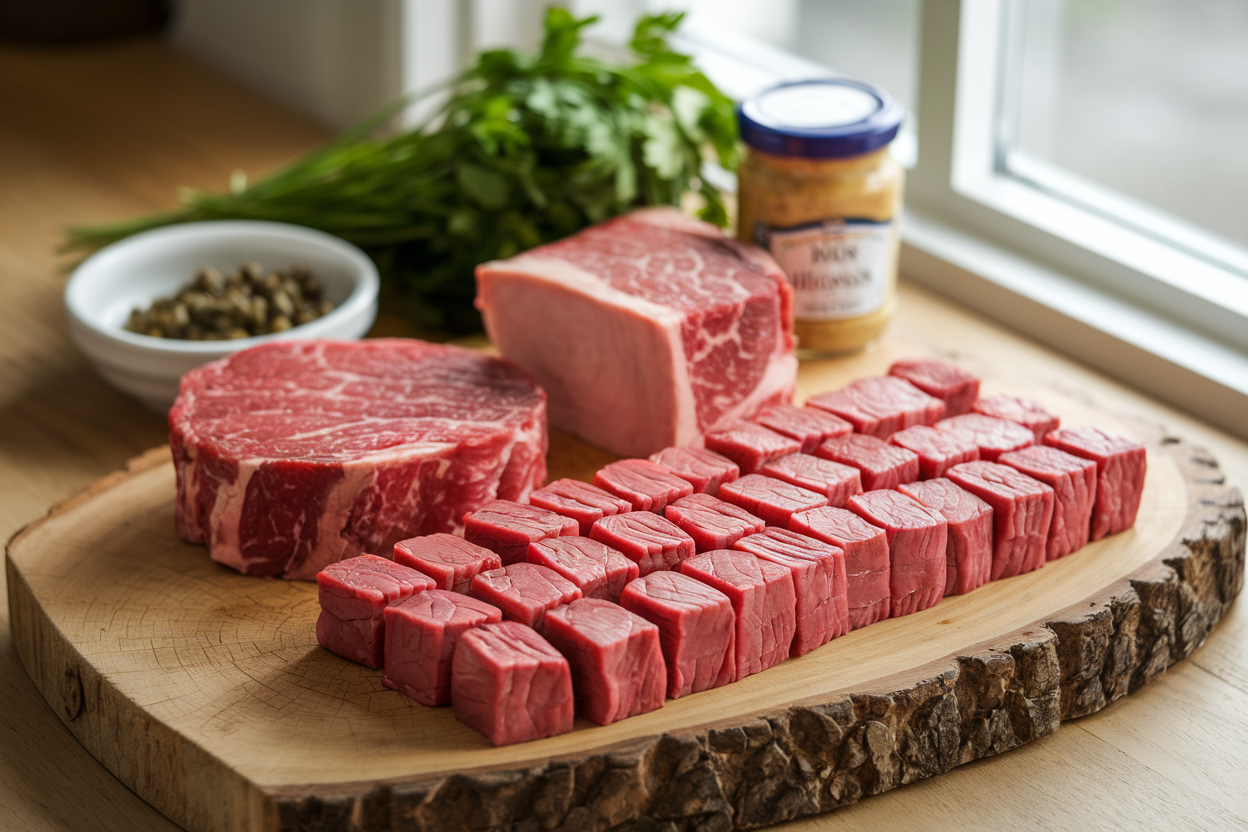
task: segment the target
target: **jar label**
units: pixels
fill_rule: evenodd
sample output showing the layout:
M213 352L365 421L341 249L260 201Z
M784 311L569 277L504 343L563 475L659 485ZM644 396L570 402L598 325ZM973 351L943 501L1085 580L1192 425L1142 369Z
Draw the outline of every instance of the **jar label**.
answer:
M895 221L880 222L858 219L824 221L785 228L767 226L761 222L755 224L755 240L763 247L768 249L788 278L794 290L794 315L799 320L836 320L856 317L877 311L885 305L891 274Z

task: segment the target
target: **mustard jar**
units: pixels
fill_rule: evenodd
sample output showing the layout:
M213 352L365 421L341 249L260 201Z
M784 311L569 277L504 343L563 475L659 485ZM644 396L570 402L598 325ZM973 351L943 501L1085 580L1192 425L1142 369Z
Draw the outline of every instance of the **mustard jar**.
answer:
M904 110L884 91L866 83L840 78L783 83L747 99L737 107L739 128L748 150L738 170L738 238L767 248L788 277L794 289L795 332L801 356L832 355L860 350L886 325L896 306L896 286L903 171L887 148L898 132Z

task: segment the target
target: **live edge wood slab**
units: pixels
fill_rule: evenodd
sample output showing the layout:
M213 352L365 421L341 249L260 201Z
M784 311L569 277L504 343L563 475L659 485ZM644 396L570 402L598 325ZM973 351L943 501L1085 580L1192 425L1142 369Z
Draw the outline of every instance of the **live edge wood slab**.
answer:
M721 829L758 827L835 808L1027 743L1127 695L1196 649L1223 616L1244 583L1245 517L1242 495L1226 485L1214 458L1147 424L1123 426L1073 399L1058 408L1066 424L1094 423L1135 436L1148 444L1149 471L1138 525L1031 574L1001 581L918 614L864 628L803 657L727 687L677 700L655 712L601 728L581 721L570 735L495 750L445 709L424 708L380 686L380 674L329 655L314 643L315 586L238 576L173 534L173 468L164 449L149 452L14 536L6 560L13 642L32 679L73 734L119 778L166 815L190 830L361 829ZM585 477L609 458L558 434L552 440L551 475Z

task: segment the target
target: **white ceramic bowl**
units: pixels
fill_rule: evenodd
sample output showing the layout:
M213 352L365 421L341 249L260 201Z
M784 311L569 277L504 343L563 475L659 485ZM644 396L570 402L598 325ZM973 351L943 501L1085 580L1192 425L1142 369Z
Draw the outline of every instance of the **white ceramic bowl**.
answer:
M64 294L71 338L109 382L159 412L167 411L177 394L180 377L189 370L237 351L273 340L296 338L358 339L368 332L376 316L379 280L375 265L360 249L332 235L300 226L260 221L209 221L172 226L141 233L101 249L79 265L70 278ZM204 267L212 266L226 273L250 259L269 269L284 269L297 264L306 265L321 280L326 298L335 303L335 309L325 316L281 333L226 341L193 341L159 338L129 332L123 328L133 308L147 308L156 297L174 295Z

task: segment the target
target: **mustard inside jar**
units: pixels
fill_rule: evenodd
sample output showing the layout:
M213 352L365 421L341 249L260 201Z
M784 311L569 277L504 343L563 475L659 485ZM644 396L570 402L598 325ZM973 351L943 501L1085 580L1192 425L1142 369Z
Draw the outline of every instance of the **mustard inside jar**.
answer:
M765 90L737 106L738 123L748 151L738 170L738 238L766 247L786 274L794 290L795 331L800 356L824 356L859 351L886 325L895 308L903 170L887 149L899 128L904 110L883 90L862 82L839 78L786 83Z

